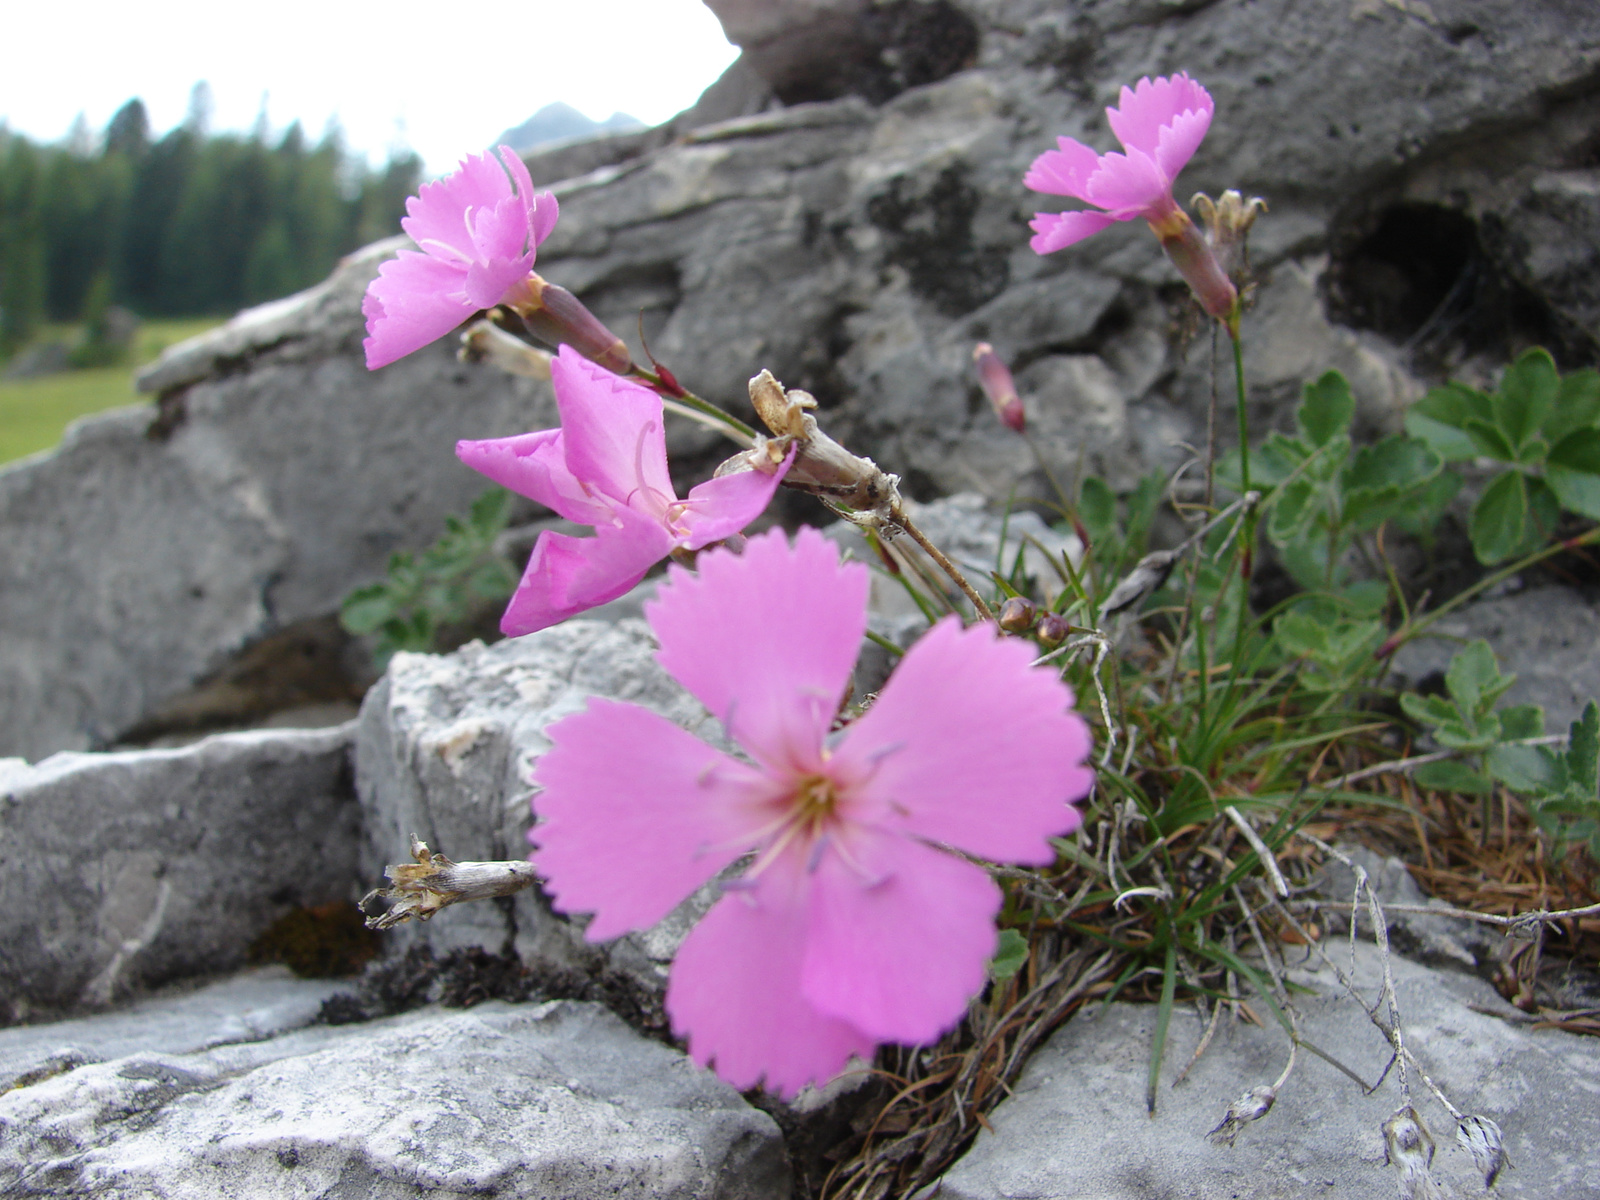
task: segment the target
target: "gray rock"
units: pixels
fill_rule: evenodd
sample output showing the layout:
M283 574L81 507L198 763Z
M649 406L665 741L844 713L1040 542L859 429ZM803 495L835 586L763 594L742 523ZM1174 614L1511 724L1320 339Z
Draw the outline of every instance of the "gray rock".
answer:
M189 1054L220 1046L269 1039L314 1023L324 1001L341 989L340 983L297 979L285 967L257 968L195 990L152 998L121 1009L88 1017L0 1030L0 1094L89 1063L98 1063L139 1053Z
M1580 591L1558 585L1505 594L1476 602L1440 619L1430 628L1429 635L1408 644L1395 654L1392 668L1403 684L1414 686L1447 670L1451 657L1467 642L1480 638L1488 639L1503 672L1517 674L1517 679L1500 704L1534 703L1545 709L1547 731L1563 734L1591 699L1600 700L1600 615L1591 599Z
M1402 1104L1394 1071L1371 1097L1324 1060L1303 1052L1268 1116L1246 1127L1231 1150L1206 1140L1237 1096L1276 1079L1287 1058L1288 1039L1262 1007L1266 1029L1227 1020L1184 1083L1168 1086L1200 1040L1201 1023L1190 1009L1174 1012L1156 1114L1146 1116L1143 1090L1155 1007L1120 1004L1086 1008L1036 1053L1008 1098L988 1118L993 1126L927 1195L954 1200L1022 1196L1067 1200L1301 1200L1309 1196L1393 1200L1400 1177L1385 1164L1381 1123ZM1406 1043L1457 1107L1499 1123L1511 1164L1494 1187L1496 1195L1589 1200L1600 1177L1600 1058L1585 1038L1555 1030L1533 1030L1484 983L1392 959ZM1324 971L1301 971L1291 977L1315 992L1297 996L1302 1035L1372 1083L1390 1058L1387 1043ZM1468 1154L1455 1143L1453 1122L1414 1079L1412 1097L1438 1146L1434 1174L1461 1198L1485 1194ZM1376 996L1377 953L1365 943L1357 948L1358 978ZM1348 963L1348 943L1328 947L1335 962Z
M357 742L357 785L365 818L364 870L375 886L386 864L408 861L412 833L456 861L502 860L527 854L532 766L549 745L543 730L552 722L581 708L592 694L640 703L713 740L717 723L654 662L655 642L642 621L629 618L614 623L583 619L487 647L475 642L448 656L399 654L364 703ZM668 965L682 937L710 904L710 893L693 898L657 928L596 947L581 940L582 924L554 915L541 893L531 888L506 905L464 904L445 909L424 925L413 922L390 933L396 947L425 941L440 952L476 945L498 954L513 950L535 968L575 971L610 980L629 993L624 1000L657 1021Z
M354 728L348 725L325 731L277 731L221 735L181 749L92 754L62 753L32 767L18 764L0 772L0 1021L13 1021L60 1009L101 1005L146 988L188 976L216 974L242 965L251 940L293 907L354 898L356 887L359 809L353 792L350 754Z
M148 1048L108 1061L72 1067L0 1094L0 1187L17 1196L76 1194L177 1200L287 1195L400 1198L485 1195L583 1200L605 1196L681 1200L782 1200L790 1189L782 1139L772 1119L746 1105L734 1091L669 1048L639 1036L597 1005L557 1002L521 1008L490 1002L468 1012L429 1010L358 1026L320 1027L190 1052Z

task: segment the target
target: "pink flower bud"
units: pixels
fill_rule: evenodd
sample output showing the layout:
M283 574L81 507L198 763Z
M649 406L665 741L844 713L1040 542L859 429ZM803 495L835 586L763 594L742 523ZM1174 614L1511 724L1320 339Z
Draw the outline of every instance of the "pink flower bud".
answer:
M1016 433L1023 433L1025 426L1025 413L1010 371L988 342L980 342L973 349L973 360L980 384L1001 422Z
M633 366L631 355L622 339L607 328L578 298L565 288L550 284L532 271L502 303L521 318L531 333L553 346L570 345L583 356L618 375L626 375Z

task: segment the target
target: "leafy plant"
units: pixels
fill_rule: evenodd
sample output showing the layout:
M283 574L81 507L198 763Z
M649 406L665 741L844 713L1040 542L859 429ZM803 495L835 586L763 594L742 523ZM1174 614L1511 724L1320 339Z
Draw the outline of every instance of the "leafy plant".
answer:
M1460 486L1459 478L1443 472L1444 458L1424 441L1400 435L1354 449L1349 429L1356 408L1348 383L1340 373L1331 370L1305 387L1296 416L1297 434L1272 433L1253 454L1252 486L1265 491L1270 513L1265 532L1282 553L1286 569L1303 589L1340 594L1367 614L1380 604L1385 589L1380 583L1351 584L1349 554L1356 539L1391 521L1409 532L1420 533L1431 527ZM1237 457L1224 461L1222 475L1237 488Z
M1553 534L1561 508L1600 521L1600 373L1586 369L1561 378L1548 352L1535 348L1526 352L1507 368L1496 391L1487 394L1456 381L1432 390L1407 413L1406 429L1451 463L1487 459L1507 466L1488 483L1472 510L1468 531L1477 557L1487 566L1536 549Z
M1481 795L1490 793L1493 779L1503 774L1507 753L1527 748L1505 744L1543 735L1545 715L1538 705L1518 705L1496 710L1496 704L1517 676L1501 674L1491 647L1481 638L1454 654L1445 677L1447 696L1425 696L1410 692L1401 696L1401 708L1412 720L1430 728L1440 747L1461 752L1466 756L1419 765L1414 776L1418 783L1429 788Z
M1562 751L1540 746L1507 746L1498 748L1494 762L1495 774L1506 784L1529 799L1536 824L1561 847L1572 842L1585 842L1590 856L1600 862L1600 705L1591 699L1579 719L1571 724L1568 745Z
M397 650L433 651L441 628L467 620L481 605L506 599L518 581L509 563L495 551L495 541L511 517L513 494L501 488L492 488L476 499L466 519L447 517L445 535L419 554L396 552L389 560L386 580L351 591L341 605L340 620L346 630L359 636L376 634L375 658L381 668Z

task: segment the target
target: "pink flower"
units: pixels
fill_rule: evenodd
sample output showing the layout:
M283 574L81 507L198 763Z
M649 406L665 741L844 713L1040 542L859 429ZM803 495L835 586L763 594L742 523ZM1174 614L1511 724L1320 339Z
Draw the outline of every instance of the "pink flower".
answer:
M422 252L401 251L397 259L384 263L362 302L368 333L364 343L369 370L379 368L449 333L472 314L505 301L532 270L538 245L548 237L558 218L558 204L550 192L535 194L527 167L509 146L500 146L500 164L488 155L469 155L454 174L423 186L407 203L408 216L400 223Z
M911 648L873 706L835 738L830 732L864 633L868 574L814 530L802 529L792 548L780 530L752 539L742 557L720 551L700 558L698 576L672 567L670 582L646 609L665 667L716 716L750 758L728 756L643 707L599 699L547 730L552 746L535 767L535 863L561 911L595 913L586 935L596 941L652 926L689 894L747 853L754 858L682 943L670 976L665 1006L694 1059L743 1090L760 1082L785 1096L830 1077L881 1041L926 1044L954 1025L984 985L1001 895L987 873L944 848L1011 863L1047 864L1055 857L1048 838L1075 829L1081 817L1068 803L1088 794L1088 727L1070 710L1072 695L1052 671L1030 668L1030 645L947 617Z
M1076 198L1105 211L1083 210L1052 214L1038 213L1030 224L1036 233L1029 245L1038 254L1052 253L1098 232L1112 223L1143 217L1156 226L1180 213L1172 194L1174 180L1208 131L1215 104L1207 91L1183 72L1169 78L1142 78L1135 89L1122 88L1118 107L1105 110L1111 126L1126 152L1100 155L1072 138L1058 137L1059 149L1039 155L1024 178L1025 186L1036 191Z
M1025 185L1035 191L1074 197L1105 211L1084 210L1034 215L1030 247L1039 255L1054 252L1099 232L1113 222L1145 218L1167 254L1207 313L1227 324L1231 336L1238 337L1238 290L1218 262L1214 251L1172 197L1173 182L1207 132L1215 106L1208 92L1183 72L1168 78L1142 78L1135 89L1122 88L1118 107L1105 110L1112 128L1127 153L1100 155L1072 138L1058 137L1058 149L1038 156L1025 177Z
M651 567L677 547L693 551L737 533L766 508L788 465L771 474L750 470L715 478L692 489L686 500L677 499L668 473L661 397L642 386L609 373L564 344L549 364L562 427L505 438L458 442L457 455L464 463L505 487L536 500L567 519L596 527L594 538L579 538L547 531L539 536L522 579L502 619L501 628L510 637L534 632L624 594L640 581Z

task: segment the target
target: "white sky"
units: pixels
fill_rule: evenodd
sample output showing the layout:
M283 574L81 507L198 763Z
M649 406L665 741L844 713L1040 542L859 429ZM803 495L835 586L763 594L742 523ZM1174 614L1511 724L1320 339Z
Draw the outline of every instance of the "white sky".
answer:
M80 112L97 133L127 99L142 98L158 136L184 119L192 85L205 79L213 90L213 131L253 128L265 92L268 121L275 132L299 118L314 141L337 115L348 147L380 159L397 140L421 153L430 173L442 173L551 101L564 101L598 121L619 110L654 125L690 105L737 55L702 0L522 0L512 5L461 0L384 4L371 0L269 0L263 5L224 0L86 0L66 8L40 3L10 4L5 18L6 63L0 74L0 122L38 141L61 140Z

